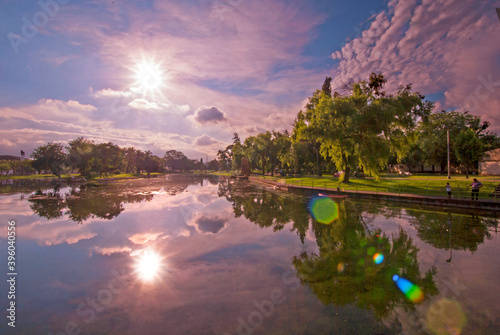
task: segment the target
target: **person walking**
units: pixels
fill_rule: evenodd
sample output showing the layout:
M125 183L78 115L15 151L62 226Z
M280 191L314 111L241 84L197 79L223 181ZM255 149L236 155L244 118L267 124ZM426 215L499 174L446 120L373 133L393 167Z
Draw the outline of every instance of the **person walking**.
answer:
M445 187L446 191L448 195L448 199L451 199L452 194L451 191L451 186L448 182Z
M473 181L469 187L472 187L471 194L471 200L478 200L479 189L484 185L480 182L475 178L474 177Z

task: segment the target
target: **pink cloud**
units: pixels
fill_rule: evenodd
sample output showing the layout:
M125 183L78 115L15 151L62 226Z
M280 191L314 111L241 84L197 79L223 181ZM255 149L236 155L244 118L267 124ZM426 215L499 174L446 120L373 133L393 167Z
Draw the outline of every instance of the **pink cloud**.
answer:
M387 86L388 90L394 91L398 86L413 82L413 88L425 94L444 93L445 99L439 102L443 108L467 110L492 122L495 130L500 132L500 118L498 114L500 107L500 84L490 85L491 90L487 90L484 80L496 83L500 82L500 66L498 62L500 25L489 2L469 0L458 3L451 1L433 1L425 0L421 2L393 0L389 4L389 11L377 15L368 29L363 32L361 36L348 43L339 51L333 52L332 57L340 61L334 75L333 85L334 89L340 89L342 85L352 80L366 79L372 71L384 73L389 80ZM480 91L479 97L475 92Z

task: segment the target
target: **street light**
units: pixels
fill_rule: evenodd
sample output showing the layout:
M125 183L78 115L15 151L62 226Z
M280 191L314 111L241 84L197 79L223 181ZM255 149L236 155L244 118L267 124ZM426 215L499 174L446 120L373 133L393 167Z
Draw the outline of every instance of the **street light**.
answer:
M448 174L447 179L451 179L450 172L450 152L449 143L450 145L449 136L449 127L447 130L447 153L448 169Z

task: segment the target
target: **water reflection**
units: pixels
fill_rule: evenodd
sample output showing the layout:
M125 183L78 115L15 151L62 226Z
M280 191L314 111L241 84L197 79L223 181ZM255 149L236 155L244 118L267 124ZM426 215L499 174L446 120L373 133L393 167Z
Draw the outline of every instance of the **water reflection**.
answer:
M492 230L496 220L453 213L441 213L422 208L400 207L365 201L336 199L338 218L329 225L318 223L308 212L307 198L232 180L204 179L198 176L170 176L166 179L130 181L87 189L74 188L46 189L21 202L18 195L0 197L0 221L19 216L19 245L25 254L19 266L23 281L19 299L23 301L21 334L62 333L70 319L85 333L134 334L236 334L243 322L251 326L254 334L376 334L471 333L479 329L486 333L498 333L495 318L500 312L497 302L500 298L494 285L500 272L495 262L498 248ZM268 306L278 291L285 301L263 311L256 306ZM412 300L411 292L423 292L424 301ZM76 226L72 220L86 224ZM50 220L38 220L37 215Z
M498 228L498 219L487 217L481 217L474 213L468 214L455 214L439 212L432 212L424 210L412 209L406 209L407 216L416 229L418 233L419 238L439 249L450 250L450 256L449 260L451 263L452 255L452 250L462 250L476 252L479 246L487 240L491 240L493 237L490 231L493 228Z
M272 227L274 231L280 230L289 222L293 222L292 231L296 229L303 243L310 225L319 249L319 254L304 251L299 255L293 257L293 264L302 283L310 287L320 300L325 304L345 305L355 303L358 307L373 310L378 317L387 317L396 306L402 306L406 309L414 309L413 303L422 299L408 300L394 283L393 276L398 275L412 282L428 296L437 295L438 291L433 278L437 271L434 267L421 275L417 254L418 250L413 241L403 229L389 237L379 230L371 231L368 226L378 212L377 207L370 203L363 203L344 201L336 203L335 213L336 219L332 224L326 225L311 218L307 211L305 200L264 190L256 190L247 185L235 186L228 200L232 201L235 216L243 216L262 227ZM396 216L393 212L385 210L386 216Z
M397 275L408 279L415 284L428 296L437 295L438 291L433 278L437 271L434 267L421 276L417 254L418 250L413 241L403 229L389 237L379 231L370 232L366 231L360 219L361 215L360 208L347 203L340 203L339 212L340 216L335 225L329 226L314 224L313 229L321 232L318 236L319 254L304 252L298 256L294 257L293 262L302 283L307 284L323 303L342 305L353 303L359 307L373 310L377 317L387 317L396 306L401 306L408 310L414 310L413 302L405 297L394 284L392 276ZM373 259L373 250L378 254L383 255L383 261L378 264ZM340 264L343 271L337 271Z
M164 266L165 268L164 259L160 254L154 251L146 249L136 256L135 267L135 272L140 280L144 282L152 282L156 281L161 278L164 274Z
M282 230L289 222L292 226L289 231L295 231L303 244L310 223L312 219L308 212L305 200L299 197L289 194L270 189L266 190L257 188L247 183L241 183L237 182L233 184L228 183L219 188L219 194L224 196L232 205L235 218L243 217L242 216L263 228L271 227L275 232Z

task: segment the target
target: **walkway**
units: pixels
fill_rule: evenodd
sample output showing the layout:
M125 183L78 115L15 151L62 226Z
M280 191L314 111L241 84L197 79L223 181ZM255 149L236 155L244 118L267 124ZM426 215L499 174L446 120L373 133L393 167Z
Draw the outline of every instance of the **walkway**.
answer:
M305 186L286 184L254 177L249 177L250 181L289 191L307 191L315 193L322 193L338 195L346 195L355 198L368 198L372 199L396 201L429 205L447 207L455 207L491 211L500 213L500 199L487 199L473 200L464 198L460 199L449 199L446 197L420 195L383 192L357 191L351 190L339 191L335 189L320 187Z

